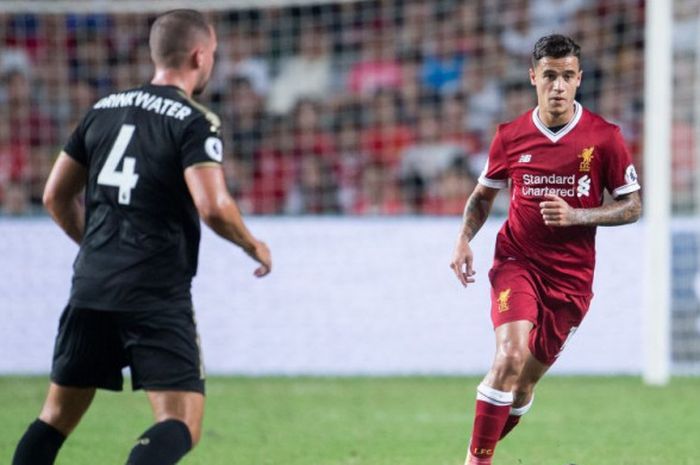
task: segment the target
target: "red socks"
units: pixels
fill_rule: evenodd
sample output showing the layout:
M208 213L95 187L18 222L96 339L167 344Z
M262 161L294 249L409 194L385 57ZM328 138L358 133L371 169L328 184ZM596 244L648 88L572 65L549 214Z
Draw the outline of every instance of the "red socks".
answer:
M500 439L503 439L519 422L521 417L530 410L534 400L534 394L530 401L525 406L517 408L513 407L511 410L500 436Z
M496 445L501 436L510 413L513 399L513 393L496 390L482 383L477 390L476 411L467 461L467 465L491 465Z
M508 417L500 436L499 440L504 438L519 422L520 420L520 416L510 414Z

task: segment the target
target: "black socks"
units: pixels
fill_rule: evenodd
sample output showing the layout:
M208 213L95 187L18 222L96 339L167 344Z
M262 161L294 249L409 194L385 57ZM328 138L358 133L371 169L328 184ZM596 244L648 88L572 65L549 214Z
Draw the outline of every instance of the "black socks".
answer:
M192 439L188 428L182 421L171 419L157 423L141 435L130 454L126 465L170 465L174 464L192 448Z
M38 419L30 425L18 444L12 461L12 465L53 465L57 454L65 439L64 435L52 426Z
M129 455L127 465L173 465L191 449L192 445L191 435L186 425L182 421L170 419L155 424L141 436ZM49 424L37 419L30 425L18 444L11 465L53 465L58 452L65 440L65 436Z

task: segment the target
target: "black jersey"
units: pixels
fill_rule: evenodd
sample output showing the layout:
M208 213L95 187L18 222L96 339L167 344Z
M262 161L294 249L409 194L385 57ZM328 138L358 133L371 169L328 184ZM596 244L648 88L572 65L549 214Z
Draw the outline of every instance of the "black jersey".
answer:
M99 100L87 114L71 136L64 149L66 153L87 168L85 232L75 264L70 303L75 306L109 310L140 310L170 308L191 305L191 279L196 274L200 233L200 224L198 214L184 179L184 170L191 165L205 163L221 164L223 151L219 133L220 121L216 115L187 97L182 90L172 86L147 85L142 87L109 95Z

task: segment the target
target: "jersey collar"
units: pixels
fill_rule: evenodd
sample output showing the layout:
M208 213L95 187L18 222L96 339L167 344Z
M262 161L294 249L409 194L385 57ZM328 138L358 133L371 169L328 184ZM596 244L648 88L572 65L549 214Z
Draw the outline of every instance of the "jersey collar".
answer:
M581 105L576 101L574 101L574 114L572 119L561 129L555 133L550 130L540 119L538 115L538 107L535 107L532 113L532 119L537 129L553 143L557 142L567 134L572 131L579 121L583 113Z

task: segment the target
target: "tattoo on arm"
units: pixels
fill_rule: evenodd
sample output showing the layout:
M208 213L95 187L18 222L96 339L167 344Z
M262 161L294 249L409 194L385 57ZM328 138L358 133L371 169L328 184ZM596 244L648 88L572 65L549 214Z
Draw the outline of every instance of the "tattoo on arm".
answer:
M489 215L493 202L494 198L489 198L481 194L477 188L469 198L465 206L463 217L462 235L470 242L483 225Z
M633 192L614 201L609 204L594 208L577 210L577 224L588 226L611 226L622 225L632 223L638 220L641 214L641 200L638 192Z

